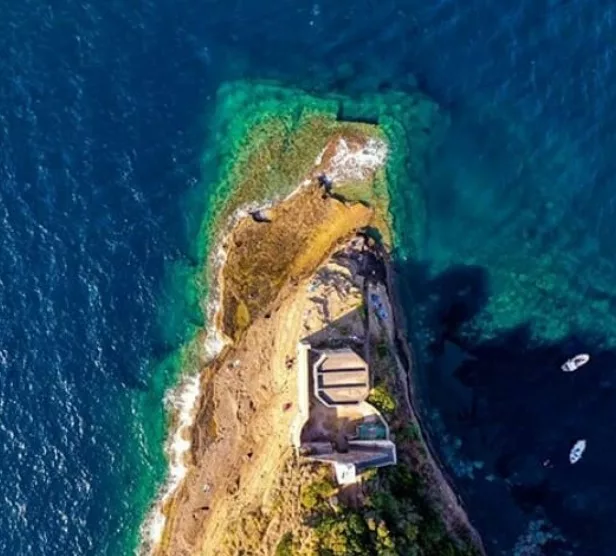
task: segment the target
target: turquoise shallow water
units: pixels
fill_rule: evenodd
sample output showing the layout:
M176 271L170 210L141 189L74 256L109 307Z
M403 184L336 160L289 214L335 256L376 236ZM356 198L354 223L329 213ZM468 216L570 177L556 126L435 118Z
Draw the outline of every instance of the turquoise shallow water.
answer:
M423 189L427 205L427 225L423 238L401 269L421 368L418 374L425 412L440 452L491 551L520 554L610 554L615 541L610 525L616 512L612 496L614 474L611 423L615 417L614 276L612 229L613 188L600 175L606 171L598 145L610 145L610 134L589 149L572 133L575 123L544 117L542 136L535 124L508 121L506 111L481 108L472 118L468 108L453 108L452 128L441 148L434 154ZM580 351L591 353L591 363L572 376L560 372L560 364ZM581 462L571 467L567 456L574 442L585 437L589 446Z
M416 378L436 443L492 553L611 554L615 545L612 448L614 344L614 119L610 111L616 95L613 59L614 5L602 2L418 1L290 2L161 1L130 5L122 1L48 4L31 0L5 3L1 24L0 207L3 234L0 243L0 398L1 482L0 552L23 554L118 554L132 551L141 519L163 476L164 391L174 380L173 364L157 365L177 347L201 316L185 295L188 277L199 263L195 242L211 168L199 174L203 149L212 151L216 139L208 135L218 85L225 80L270 78L307 89L361 95L367 91L408 90L417 83L450 112L453 125L441 148L432 155L422 188L428 219L422 234L413 226L400 226L400 281L421 364ZM581 350L592 352L592 364L570 377L557 371L564 357ZM569 447L580 436L588 439L588 452L575 468L565 463ZM401 183L399 223L413 218L411 194Z

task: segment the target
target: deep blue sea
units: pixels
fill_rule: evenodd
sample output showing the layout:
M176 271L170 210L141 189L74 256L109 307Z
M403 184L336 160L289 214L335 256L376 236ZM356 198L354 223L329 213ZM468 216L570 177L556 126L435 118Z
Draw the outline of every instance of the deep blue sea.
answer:
M424 415L436 447L491 554L611 555L616 553L616 264L616 66L616 4L596 1L478 0L304 2L300 0L158 0L154 2L4 0L0 21L0 218L0 554L124 554L135 549L140 524L163 476L164 391L175 379L171 370L158 364L182 342L186 323L199 320L173 270L196 262L195 243L208 176L200 176L200 159L208 144L208 125L218 84L229 79L275 79L313 91L335 90L350 94L420 86L449 112L453 122L443 144L430 158L423 186L429 225L421 241L401 234L400 278L418 357L417 380ZM558 371L564 359L582 350L592 354L591 364L570 376ZM571 445L581 437L589 443L583 460L572 467L566 459Z

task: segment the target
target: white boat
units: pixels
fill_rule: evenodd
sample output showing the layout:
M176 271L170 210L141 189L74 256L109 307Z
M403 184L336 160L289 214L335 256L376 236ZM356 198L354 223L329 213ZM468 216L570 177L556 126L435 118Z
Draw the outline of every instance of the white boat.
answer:
M586 440L582 439L577 441L572 448L569 455L569 460L571 464L575 464L581 459L584 452L586 448Z
M566 361L561 367L563 372L571 372L575 371L582 366L589 362L590 358L588 354L582 353L584 354L579 354L572 358Z

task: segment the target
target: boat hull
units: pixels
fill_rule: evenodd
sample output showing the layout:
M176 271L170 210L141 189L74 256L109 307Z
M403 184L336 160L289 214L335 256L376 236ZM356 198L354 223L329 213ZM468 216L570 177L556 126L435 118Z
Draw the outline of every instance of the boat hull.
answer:
M570 452L569 456L569 460L572 465L580 461L583 455L586 448L586 440L580 440L575 443Z
M561 367L563 372L574 372L582 366L589 362L590 358L589 354L580 354L566 361Z

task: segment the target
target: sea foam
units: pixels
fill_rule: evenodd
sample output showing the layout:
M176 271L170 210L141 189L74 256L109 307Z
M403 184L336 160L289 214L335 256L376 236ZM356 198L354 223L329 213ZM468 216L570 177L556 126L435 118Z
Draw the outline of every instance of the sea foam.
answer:
M143 525L141 538L142 542L137 552L141 554L150 553L161 540L166 522L166 517L162 510L173 495L188 472L184 457L192 445L189 439L189 433L194 421L197 403L201 393L201 386L200 375L196 374L185 378L178 387L168 393L165 398L165 405L174 416L176 425L167 442L165 451L169 462L169 469L166 482L157 501Z

